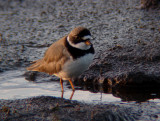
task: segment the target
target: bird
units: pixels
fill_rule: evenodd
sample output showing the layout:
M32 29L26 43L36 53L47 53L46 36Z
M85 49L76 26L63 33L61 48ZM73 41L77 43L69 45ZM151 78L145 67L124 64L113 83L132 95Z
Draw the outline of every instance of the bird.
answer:
M33 62L33 64L28 67L27 68L28 71L33 71L44 72L50 75L54 75L60 78L61 89L62 93L64 91L63 86L63 80L67 80L69 81L73 91L75 91L74 84L73 86L72 80L79 76L80 75L86 70L87 70L90 64L92 63L94 56L95 51L92 43L90 42L94 39L93 38L89 30L89 29L86 28L81 26L77 26L79 27L75 27L68 35L66 35L57 41L54 42L46 51L43 58L40 59Z

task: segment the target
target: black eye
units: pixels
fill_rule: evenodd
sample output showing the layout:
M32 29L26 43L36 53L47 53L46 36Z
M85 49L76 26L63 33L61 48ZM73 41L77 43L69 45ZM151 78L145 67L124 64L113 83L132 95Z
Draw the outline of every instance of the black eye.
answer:
M84 42L91 40L89 39L85 39Z

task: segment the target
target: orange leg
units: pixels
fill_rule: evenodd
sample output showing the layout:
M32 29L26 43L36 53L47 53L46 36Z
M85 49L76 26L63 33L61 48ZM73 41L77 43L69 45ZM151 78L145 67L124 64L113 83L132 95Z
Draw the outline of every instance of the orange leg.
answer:
M61 87L62 93L64 91L63 88L63 81L61 77L60 80Z
M69 80L71 86L73 91L75 90L74 86L71 80Z
M64 92L62 90L61 94L61 98L63 98L63 96Z
M70 99L71 101L74 94L75 90L73 90L71 96L70 95Z

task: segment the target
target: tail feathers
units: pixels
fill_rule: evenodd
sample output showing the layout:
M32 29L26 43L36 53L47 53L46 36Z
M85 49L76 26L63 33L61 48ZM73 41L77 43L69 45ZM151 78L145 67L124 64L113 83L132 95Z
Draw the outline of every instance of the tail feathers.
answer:
M32 71L39 71L39 68L42 63L42 59L32 62L33 64L27 68L27 70Z

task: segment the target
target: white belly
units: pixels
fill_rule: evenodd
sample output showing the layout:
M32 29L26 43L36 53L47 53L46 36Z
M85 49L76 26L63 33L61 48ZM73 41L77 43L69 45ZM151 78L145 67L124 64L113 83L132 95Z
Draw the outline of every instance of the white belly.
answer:
M57 76L64 79L65 80L71 79L77 77L87 69L91 63L93 59L94 54L93 56L93 54L88 54L84 56L76 59L76 60L71 59L70 61L66 62L62 69L62 71L61 71L55 75L57 75Z

